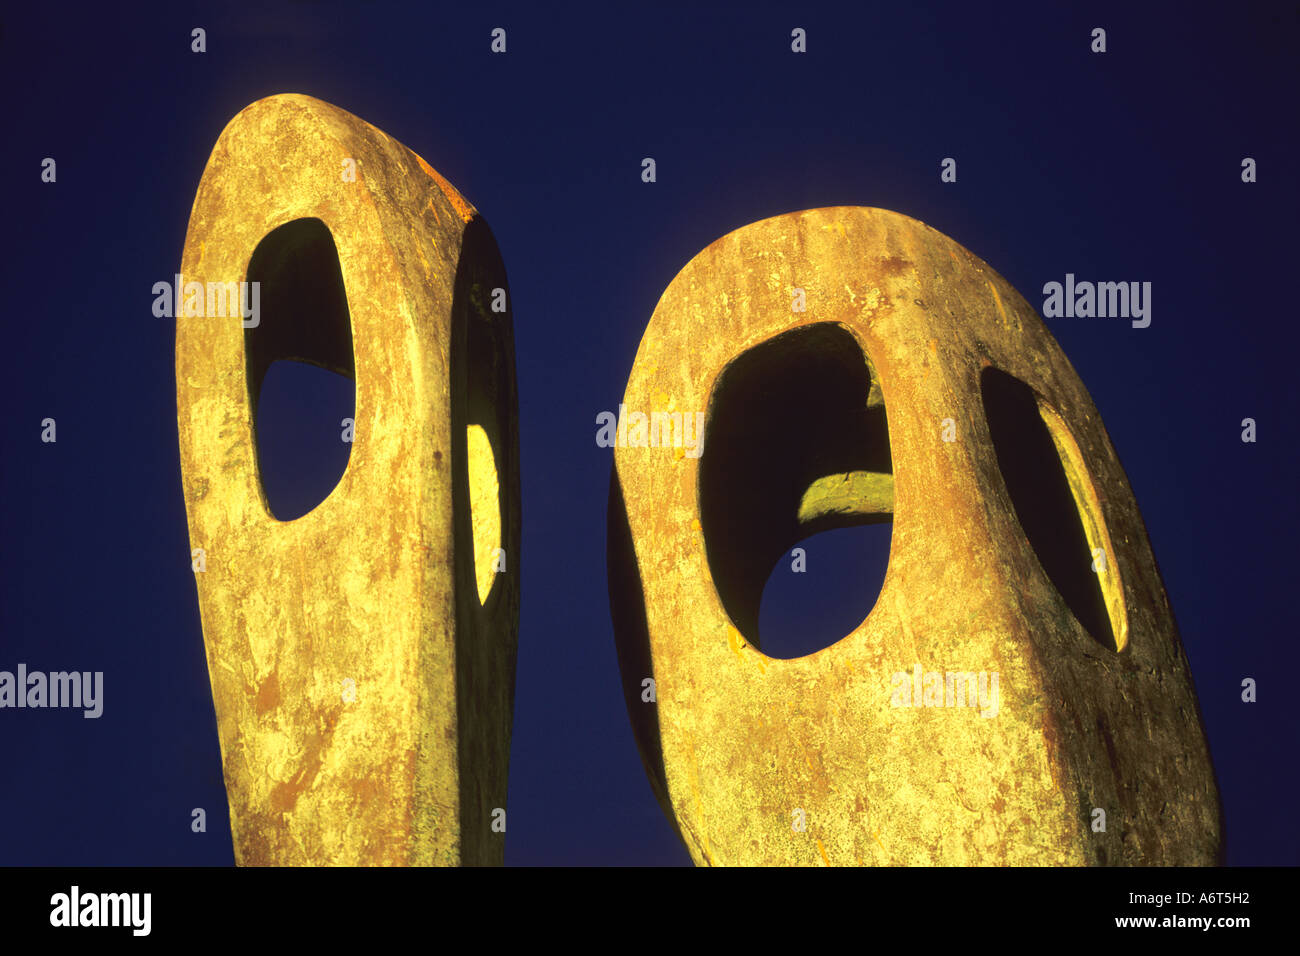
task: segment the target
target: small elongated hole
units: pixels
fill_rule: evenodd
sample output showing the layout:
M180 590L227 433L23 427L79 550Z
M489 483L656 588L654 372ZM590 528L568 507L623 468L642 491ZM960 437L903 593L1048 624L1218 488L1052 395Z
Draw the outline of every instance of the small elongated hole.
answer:
M1112 651L1122 650L1127 642L1127 624L1117 560L1103 522L1098 499L1077 444L1062 418L1025 383L991 366L981 372L980 385L985 412L999 467L1017 518L1043 570L1077 620L1097 644Z

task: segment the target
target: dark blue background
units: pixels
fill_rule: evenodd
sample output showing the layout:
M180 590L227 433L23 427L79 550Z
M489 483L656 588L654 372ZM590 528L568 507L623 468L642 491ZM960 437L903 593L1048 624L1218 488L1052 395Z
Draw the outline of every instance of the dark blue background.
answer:
M728 231L775 214L822 205L876 205L912 215L968 246L1038 305L1043 283L1064 277L1153 281L1153 324L1141 331L1120 320L1056 319L1048 323L1098 405L1139 501L1191 661L1225 806L1229 863L1298 863L1295 572L1297 513L1295 280L1297 4L1178 5L1147 14L1096 3L1067 14L1027 3L1012 13L970 3L939 13L899 4L744 5L723 14L639 4L560 13L537 5L410 9L356 1L334 5L257 3L250 10L20 5L2 16L5 345L1 431L0 668L104 670L105 715L95 722L74 711L0 711L0 864L229 864L233 859L179 478L171 321L151 316L152 285L177 271L192 199L209 152L225 123L250 101L279 92L305 92L349 110L419 152L477 206L493 229L508 268L516 335L523 487L522 600L506 858L510 864L652 864L688 862L645 781L622 700L606 596L605 511L611 454L594 443L596 412L617 407L640 337L661 292L690 257ZM817 570L871 565L862 536L810 542L808 575L779 575L767 620L842 635L867 613L872 594ZM310 423L337 456L337 427L329 390L267 411ZM508 29L508 54L489 53L489 31ZM1092 27L1108 29L1108 53L1088 52ZM808 30L808 54L790 53L791 27ZM941 184L939 161L956 157L960 181ZM1259 680L1259 703L1240 703L1240 681ZM1259 183L1240 182L1242 157L1259 161ZM57 419L58 443L40 443L40 419ZM190 832L191 808L207 808L208 833ZM190 53L191 27L207 29L207 53ZM1257 419L1259 443L1242 444L1239 422ZM57 184L39 181L44 156L58 160ZM642 157L657 159L658 182L640 182Z

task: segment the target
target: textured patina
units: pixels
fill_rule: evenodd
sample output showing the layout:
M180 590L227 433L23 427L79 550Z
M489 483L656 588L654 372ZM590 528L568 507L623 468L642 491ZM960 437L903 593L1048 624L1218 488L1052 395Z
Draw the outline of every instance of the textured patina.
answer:
M661 447L617 447L610 500L610 594L629 712L655 793L697 864L1033 865L1212 864L1220 853L1220 805L1189 669L1136 501L1095 406L1072 367L1031 306L1002 277L960 245L917 220L879 209L838 207L792 213L746 226L712 243L680 272L662 296L640 343L623 401L628 409L708 410L702 457L694 459ZM851 633L816 654L787 660L766 656L756 645L757 597L773 559L814 529L893 518L888 572L870 615ZM1114 634L1110 648L1088 633L1049 579L1018 520L990 435L980 383L992 367L1031 389L1079 512L1081 563L1105 552L1096 583ZM718 412L720 383L764 342L777 350L754 367L779 389L785 369L843 339L859 352L861 421L886 443L873 465L790 466L799 429L825 427L809 419L731 442ZM925 671L999 674L997 716L966 707L894 707L893 674ZM767 537L721 519L769 469L782 475L776 529ZM888 435L870 419L883 403ZM748 559L751 537L768 551ZM744 597L728 611L727 587Z
M181 270L184 282L244 282L258 243L284 224L318 218L334 238L350 322L351 360L326 359L308 315L301 340L261 349L276 334L278 314L267 308L255 328L244 329L239 318L177 316L177 406L183 485L192 547L206 551L206 569L195 575L238 864L468 864L502 862L504 837L492 813L506 804L518 599L518 443L511 315L491 310L492 289L507 287L504 269L491 234L472 207L419 156L359 118L307 96L283 95L257 101L238 114L223 131L204 170L190 217ZM334 490L306 516L285 523L274 518L259 478L254 410L265 366L274 359L301 359L355 374L355 435L346 469ZM497 541L510 560L479 591L474 528ZM289 278L272 270L263 277L263 303L275 300L273 284ZM469 512L473 505L500 509L490 520ZM472 466L466 432L475 432Z

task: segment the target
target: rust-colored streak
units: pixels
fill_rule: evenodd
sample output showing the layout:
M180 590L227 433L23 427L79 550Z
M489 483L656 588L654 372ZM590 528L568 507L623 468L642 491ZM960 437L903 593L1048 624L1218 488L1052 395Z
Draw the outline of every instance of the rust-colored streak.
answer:
M463 221L468 224L477 214L476 209L442 176L421 157L414 154L421 168L434 180Z

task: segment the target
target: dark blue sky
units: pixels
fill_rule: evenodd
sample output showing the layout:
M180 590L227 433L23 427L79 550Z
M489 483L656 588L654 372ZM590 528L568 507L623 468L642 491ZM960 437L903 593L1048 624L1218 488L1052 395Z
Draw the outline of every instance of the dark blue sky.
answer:
M746 4L724 14L632 4L558 13L540 5L408 8L356 1L339 4L261 2L242 15L217 5L95 8L23 3L0 18L0 68L8 94L4 136L6 340L0 479L0 668L104 670L105 714L95 721L68 711L0 711L0 864L227 864L233 861L179 477L171 321L152 317L150 286L177 271L194 189L223 125L248 102L278 92L304 92L349 110L417 151L476 205L492 228L507 266L515 326L523 493L522 597L506 862L518 864L669 864L689 861L654 801L633 742L620 687L606 591L605 519L611 452L594 444L596 413L617 407L641 335L661 292L687 260L724 233L771 215L823 205L881 206L921 219L974 251L1038 306L1043 282L1077 277L1153 282L1152 326L1139 331L1118 320L1050 319L1049 325L1098 406L1139 502L1191 662L1224 802L1230 863L1298 863L1295 572L1297 513L1295 277L1297 5L1260 3L1135 13L1125 4L1087 4L1075 12L965 4L939 14L897 5ZM771 619L843 634L865 615L873 596L816 568L871 568L870 538L846 533L810 543L807 578L779 582ZM310 444L337 452L337 420L329 391L282 406ZM1259 703L1240 703L1241 678L1259 680ZM1108 53L1088 52L1092 27L1107 28ZM489 32L507 28L508 54L489 53ZM789 52L793 26L808 30L808 54ZM958 183L940 183L939 161L957 158ZM208 809L208 833L190 832L192 807ZM207 29L207 53L190 53L192 27ZM1242 444L1240 420L1257 419L1258 443ZM1240 161L1256 158L1259 182L1241 183ZM658 182L641 183L640 160L655 157ZM57 444L39 441L44 417L57 419ZM40 161L57 159L57 183L40 182Z

